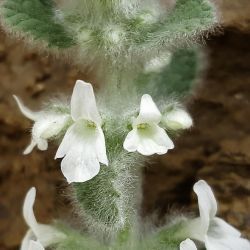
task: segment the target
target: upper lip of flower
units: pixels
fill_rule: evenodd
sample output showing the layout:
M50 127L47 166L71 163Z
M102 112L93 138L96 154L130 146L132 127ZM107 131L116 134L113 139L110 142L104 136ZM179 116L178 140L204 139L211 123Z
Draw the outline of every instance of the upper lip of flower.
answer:
M146 94L144 94L141 99L140 110L138 117L134 120L136 124L151 123L159 124L161 120L162 116L162 115L150 95Z
M102 123L101 117L98 111L92 85L88 83L78 80L75 85L72 96L71 101L71 114L73 121L78 121L76 120L83 119L94 123L97 125L101 126L101 121Z

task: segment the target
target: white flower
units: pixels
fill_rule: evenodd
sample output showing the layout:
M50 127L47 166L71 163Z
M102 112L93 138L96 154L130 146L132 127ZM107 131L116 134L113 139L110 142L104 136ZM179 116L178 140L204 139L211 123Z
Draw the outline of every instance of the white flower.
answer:
M193 241L189 239L184 240L186 241L181 242L180 246L180 250L197 250L197 248Z
M193 124L192 118L191 117L184 109L178 108L174 108L174 109L164 115L162 119L162 123L169 129L176 130L182 129L186 129L190 128Z
M98 174L100 167L100 163L108 165L108 161L106 153L105 138L101 126L101 118L98 112L92 85L78 80L75 85L71 100L71 116L74 122L72 126L67 131L57 151L55 158L63 158L61 165L62 172L69 183L74 182L83 182L91 179Z
M27 232L22 242L21 249L21 250L42 249L41 246L38 248L39 244L43 246L44 247L57 243L64 239L66 236L53 227L48 225L40 224L37 221L34 215L33 208L33 207L35 200L36 194L36 190L34 187L30 189L26 195L23 207L23 215L26 222L30 229ZM31 241L36 241L38 242L33 242Z
M133 120L132 126L133 130L129 132L125 140L123 145L125 150L130 151L128 152L133 152L137 151L143 155L149 156L147 155L159 154L159 155L167 153L168 150L174 148L174 145L172 141L168 136L165 130L158 125L160 123L162 116L156 105L152 99L150 95L146 94L142 96L141 100L139 116Z
M213 193L209 185L204 181L202 180L197 182L194 186L194 192L197 194L200 214L200 217L192 220L188 221L186 230L189 238L195 239L199 241L204 242L207 250L245 250L250 250L250 244L247 240L240 237L241 233L233 227L220 218L216 217L217 209L217 204Z
M39 241L30 240L28 248L28 250L45 250L45 249L41 244Z
M54 112L50 112L52 113L40 111L42 112L34 112L24 106L17 96L13 96L17 103L20 109L24 116L33 121L34 121L34 124L32 130L32 137L30 145L25 149L23 153L25 154L29 154L33 150L36 145L40 151L41 149L42 151L47 150L48 146L48 139L49 139L58 135L64 128L68 123L69 121L70 116L67 114L59 114Z

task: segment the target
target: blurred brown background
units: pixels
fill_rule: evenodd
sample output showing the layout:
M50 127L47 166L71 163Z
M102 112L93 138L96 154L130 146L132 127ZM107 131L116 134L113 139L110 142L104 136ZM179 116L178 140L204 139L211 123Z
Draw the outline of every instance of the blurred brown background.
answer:
M195 121L195 126L192 130L187 132L176 141L176 149L165 156L155 159L155 163L145 170L143 215L157 211L160 217L173 208L182 210L197 209L197 202L192 191L193 184L201 178L206 180L214 189L219 205L220 210L219 215L243 231L244 235L250 237L250 127L249 123L250 115L250 0L217 0L222 13L223 32L209 38L206 47L209 62L207 72L203 77L202 83L189 107ZM41 103L50 93L59 92L70 92L77 78L87 78L82 74L72 67L47 56L41 56L25 47L22 43L8 38L1 31L0 38L0 84L1 88L0 97L0 250L18 249L19 244L26 230L21 211L23 199L27 190L32 186L39 188L35 208L38 219L42 222L48 222L52 218L58 218L67 211L70 217L71 205L65 197L63 189L65 183L60 171L60 164L52 159L56 149L51 146L47 153L35 151L29 156L23 156L22 151L29 142L30 138L29 133L30 122L22 116L12 98L12 93L20 96L29 107L39 107Z

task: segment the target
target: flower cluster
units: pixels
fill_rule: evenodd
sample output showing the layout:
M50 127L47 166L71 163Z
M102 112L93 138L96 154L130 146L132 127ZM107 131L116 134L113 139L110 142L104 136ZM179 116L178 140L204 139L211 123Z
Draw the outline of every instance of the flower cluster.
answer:
M70 108L70 112L62 111L58 112L53 110L34 112L25 107L21 101L15 96L14 97L22 113L34 122L32 130L32 137L30 145L25 149L24 154L30 153L36 145L41 150L46 150L48 147L48 141L66 132L54 158L63 158L61 165L61 169L68 182L84 182L91 179L99 173L100 168L100 164L108 165L108 159L106 151L105 137L103 130L103 122L98 110L92 85L88 83L78 80L75 85L71 99ZM166 130L170 129L174 130L185 129L192 126L192 120L188 113L184 110L179 108L174 109L164 115L163 116L149 94L142 95L138 117L132 117L129 122L133 129L128 133L123 143L124 149L130 152L138 152L143 155L148 156L155 154L165 154L170 149L174 149L174 144L167 134Z

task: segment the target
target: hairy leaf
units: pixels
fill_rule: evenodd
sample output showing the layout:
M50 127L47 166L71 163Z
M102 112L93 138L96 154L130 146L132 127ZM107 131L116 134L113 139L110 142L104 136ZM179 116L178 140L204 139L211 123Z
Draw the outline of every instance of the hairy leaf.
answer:
M177 0L176 7L160 22L162 23L157 23L154 27L142 36L142 34L138 33L138 46L147 49L150 47L159 49L163 47L177 47L194 41L197 39L197 35L199 35L213 27L216 22L216 14L213 4L208 0Z
M71 47L74 43L72 37L68 34L64 28L55 17L54 10L53 1L49 0L5 0L1 5L1 12L3 23L7 26L7 30L14 31L17 33L30 39L39 40L45 42L49 47L62 48L66 48Z

